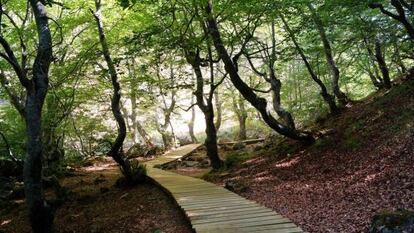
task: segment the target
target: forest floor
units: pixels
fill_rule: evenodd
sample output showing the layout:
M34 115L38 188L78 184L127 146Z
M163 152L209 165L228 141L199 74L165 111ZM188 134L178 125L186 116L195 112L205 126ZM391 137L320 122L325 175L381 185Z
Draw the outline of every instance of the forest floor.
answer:
M145 184L130 188L118 188L113 185L120 176L119 168L109 160L104 160L91 166L82 168L73 173L73 176L62 179L62 185L70 190L69 199L57 210L55 224L57 230L61 233L126 233L130 232L139 233L158 233L162 232L167 233L189 233L193 232L190 225L184 215L175 203L170 197L157 187L151 184ZM0 233L31 233L28 223L25 206L21 200L13 210L6 214L0 215Z
M227 181L235 181L248 187L248 192L237 192L241 195L271 208L290 219L308 232L345 232L349 233L367 232L374 215L385 210L404 209L414 210L414 80L400 81L392 90L378 92L364 100L353 104L340 115L322 120L312 128L319 135L316 143L310 146L304 145L288 140L283 140L276 143L265 143L249 146L240 150L221 150L221 154L230 168L219 172L204 174L205 179L223 186ZM201 169L179 167L178 172L182 174L200 176Z
M233 181L246 185L249 189L237 193L266 206L289 218L308 232L345 232L349 233L366 232L374 215L386 209L414 209L414 79L400 81L391 91L380 91L364 100L352 104L341 115L328 117L313 126L312 131L319 137L314 145L304 145L288 140L268 140L264 142L239 148L222 146L219 153L225 161L227 168L213 174L205 163L205 151L200 150L169 169L178 173L202 178L220 185ZM120 175L117 167L109 160L104 159L91 166L78 169L69 177L62 180L62 185L70 190L69 198L56 213L56 228L63 233L135 232L150 233L162 232L181 233L192 232L190 225L173 200L154 185L146 184L127 189L113 186ZM0 214L0 233L30 233L23 201L17 201L16 207L7 213ZM190 166L197 161L204 166Z

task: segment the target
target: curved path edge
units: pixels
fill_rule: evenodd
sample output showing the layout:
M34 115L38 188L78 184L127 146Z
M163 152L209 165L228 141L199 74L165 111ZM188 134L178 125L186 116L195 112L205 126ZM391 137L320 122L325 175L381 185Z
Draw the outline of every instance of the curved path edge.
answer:
M155 168L154 166L168 163L188 155L198 149L203 144L193 144L181 147L162 156L154 160L145 163L147 166L148 176L158 185L174 198L179 207L181 208L190 222L194 231L198 233L251 233L255 232L259 233L302 233L302 230L288 219L268 208L262 206L214 184L199 179L181 175Z

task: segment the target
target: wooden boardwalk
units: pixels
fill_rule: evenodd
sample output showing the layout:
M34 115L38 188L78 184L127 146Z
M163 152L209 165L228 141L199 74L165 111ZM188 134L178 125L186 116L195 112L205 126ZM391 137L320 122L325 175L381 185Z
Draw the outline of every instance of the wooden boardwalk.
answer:
M189 177L166 171L154 168L155 165L167 163L180 158L192 152L201 146L201 144L194 144L182 147L163 156L157 159L147 162L148 175L174 198L189 219L195 232L200 233L250 233L254 232L267 233L298 233L303 231L289 220L278 214L272 210L261 206L254 202L241 197L223 188L196 178Z

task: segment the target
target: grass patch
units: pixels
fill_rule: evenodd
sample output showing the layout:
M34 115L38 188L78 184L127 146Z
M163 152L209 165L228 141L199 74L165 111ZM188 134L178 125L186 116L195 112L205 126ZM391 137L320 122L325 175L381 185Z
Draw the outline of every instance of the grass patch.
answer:
M228 154L225 159L224 162L226 168L231 168L244 162L252 157L252 155L246 152L232 152Z

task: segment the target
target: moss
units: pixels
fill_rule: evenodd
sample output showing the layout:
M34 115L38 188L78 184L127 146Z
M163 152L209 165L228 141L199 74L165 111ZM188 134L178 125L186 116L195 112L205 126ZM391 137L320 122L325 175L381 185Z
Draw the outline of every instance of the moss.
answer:
M227 168L231 168L251 158L251 156L249 153L245 152L232 152L227 155L224 162L226 167Z
M408 224L413 224L414 222L414 212L406 210L401 210L393 211L385 210L380 213L375 216L374 215L373 226L371 226L375 229L380 228L384 228L384 227L391 230L395 229L399 227L404 227Z
M210 182L214 182L220 180L221 176L221 174L223 171L224 170L220 171L214 170L216 171L212 171L205 174L201 177L202 179Z
M317 140L313 146L314 149L316 150L320 150L327 147L331 146L334 142L333 138L331 137L323 137L325 138L321 138Z
M348 137L350 138L346 138L344 142L344 145L346 149L355 150L361 147L362 145L362 143L358 138L354 137Z

